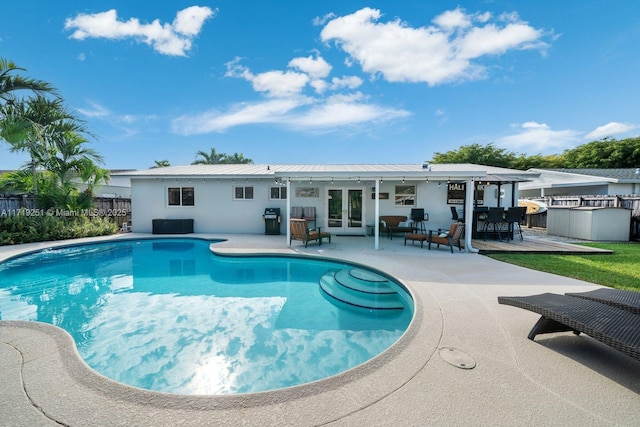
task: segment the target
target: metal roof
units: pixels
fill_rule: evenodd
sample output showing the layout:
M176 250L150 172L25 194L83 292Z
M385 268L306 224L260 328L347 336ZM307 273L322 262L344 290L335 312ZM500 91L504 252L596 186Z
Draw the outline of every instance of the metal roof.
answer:
M465 163L467 164L358 164L277 164L273 165L259 164L225 164L170 166L118 173L111 175L124 176L132 178L172 178L181 177L198 178L217 177L221 178L244 177L252 176L258 178L296 178L330 179L385 178L412 179L429 177L434 179L465 178L475 178L490 175L498 178L504 176L509 177L504 181L516 181L538 176L536 172L527 172Z
M540 170L574 174L591 176L611 179L615 180L619 183L640 183L640 168L579 168L577 169L560 168L556 169L542 169Z
M564 170L556 169L531 169L529 170L539 172L540 176L531 182L521 184L519 189L524 190L543 188L575 187L582 186L607 185L611 183L617 183L616 179L604 177L580 174L568 171L574 171L568 169Z

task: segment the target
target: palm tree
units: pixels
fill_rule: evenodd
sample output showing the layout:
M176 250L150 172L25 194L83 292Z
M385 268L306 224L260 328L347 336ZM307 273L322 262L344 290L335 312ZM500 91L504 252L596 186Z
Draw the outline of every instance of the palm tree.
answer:
M34 191L37 195L37 181L35 177L38 166L45 166L48 157L54 155L65 143L65 139L70 134L88 134L87 130L81 121L66 109L61 98L48 99L40 94L23 102L19 102L5 105L5 116L0 118L0 136L12 145L11 151L29 152L30 160L29 165L33 175Z
M43 165L49 172L53 178L52 192L56 195L56 206L70 209L77 208L86 208L86 201L78 202L82 198L78 193L76 186L78 180L88 185L87 191L88 203L91 199L93 186L98 183L108 181L109 175L108 171L97 166L103 162L103 158L92 149L85 146L87 139L80 135L70 131L63 134L56 141L56 150L44 160Z
M252 164L253 160L249 158L245 158L243 154L235 152L232 156L226 156L225 163L234 164Z
M150 168L157 168L168 167L170 166L170 162L168 160L164 159L165 160L158 160L154 161L155 165Z
M18 71L27 71L23 68L18 67L12 62L8 61L4 58L0 58L0 100L4 106L4 103L10 104L16 100L15 93L20 90L28 90L38 94L49 93L57 96L57 92L49 83L39 80L24 77L14 74Z
M202 164L219 164L226 163L227 154L217 153L215 148L211 148L209 153L202 151L197 151L196 156L201 156L201 159L196 159L191 165Z

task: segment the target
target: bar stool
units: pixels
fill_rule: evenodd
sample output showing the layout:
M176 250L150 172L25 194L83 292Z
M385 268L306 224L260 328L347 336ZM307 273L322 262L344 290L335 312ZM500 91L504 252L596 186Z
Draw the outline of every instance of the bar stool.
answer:
M428 213L425 213L423 208L412 208L411 211L411 220L413 221L413 225L417 232L424 234L426 234L426 229L424 221L428 221Z
M509 207L507 210L504 221L509 225L509 234L506 240L509 240L509 236L514 237L516 230L516 225L518 228L519 235L522 242L523 236L521 228L520 223L523 219L526 212L527 207Z
M494 207L488 209L487 215L484 226L484 240L486 241L488 226L492 225L494 234L496 232L496 225L501 225L503 223L505 223L504 215L505 213L504 209L499 207L493 208ZM497 231L499 241L502 241L500 227L498 226Z

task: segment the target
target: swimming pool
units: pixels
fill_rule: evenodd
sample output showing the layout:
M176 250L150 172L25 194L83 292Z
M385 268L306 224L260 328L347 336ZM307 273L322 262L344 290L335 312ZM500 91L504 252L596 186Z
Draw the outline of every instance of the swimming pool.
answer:
M389 278L348 263L295 257L222 257L212 254L209 248L211 242L197 239L143 239L58 248L19 257L0 264L0 319L41 321L59 326L71 334L83 359L96 371L119 382L151 390L182 394L237 394L277 389L310 382L337 374L365 362L391 346L404 332L411 321L413 306L410 296ZM368 283L370 297L351 298L348 291L334 285L334 279L353 288Z

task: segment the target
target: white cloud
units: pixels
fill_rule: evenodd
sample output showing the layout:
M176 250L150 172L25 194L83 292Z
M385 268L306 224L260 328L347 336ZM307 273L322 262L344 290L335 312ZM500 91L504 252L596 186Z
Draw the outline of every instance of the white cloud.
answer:
M311 80L308 74L299 72L274 70L257 74L252 73L248 68L240 64L240 58L236 58L226 64L227 70L224 76L244 79L251 83L255 91L264 93L271 97L281 97L292 96L300 93Z
M384 23L379 22L382 15L378 9L364 8L355 13L332 19L325 26L321 32L321 39L325 42L333 41L349 55L348 62L358 63L364 71L374 76L381 75L390 82L425 82L432 86L454 81L479 79L486 76L485 67L471 61L486 55L498 55L514 49L544 49L548 45L542 40L544 33L519 20L516 14L504 15L499 18L502 27L495 23L487 23L491 17L489 13L470 15L460 8L445 12L434 19L432 26L413 28L398 19Z
M200 114L184 115L173 120L171 129L176 133L187 135L226 131L232 127L255 124L272 124L286 127L300 131L327 131L361 127L365 124L378 124L409 116L410 112L371 104L361 92L349 92L362 85L363 80L356 76L334 77L328 80L332 68L321 56L314 57L297 57L288 62L288 67L296 70L275 70L255 74L247 67L241 64L241 59L237 58L227 63L226 77L243 79L251 83L254 90L264 95L266 99L262 101L237 104L227 109L214 109ZM309 94L304 93L308 87L312 90Z
M362 102L358 96L329 98L325 100L316 100L307 97L273 99L255 103L237 105L227 111L214 110L195 116L183 116L176 119L172 122L172 130L178 134L189 135L216 132L223 132L233 127L244 125L259 124L276 124L304 131L334 130L353 127L359 125L386 122L409 116L409 111L386 108Z
M596 129L586 135L585 134L585 138L598 140L607 137L613 137L616 135L624 134L631 131L638 129L640 126L627 123L610 122L602 126L597 127Z
M288 67L295 68L307 74L314 79L327 77L330 73L332 68L322 57L318 57L314 58L310 56L305 58L303 57L294 58L289 62Z
M552 130L547 124L534 122L527 122L520 125L520 132L497 139L496 144L511 151L531 153L533 154L553 152L571 147L581 140L581 132L570 130Z
M190 37L194 37L199 34L205 21L211 17L214 13L209 7L192 6L178 12L173 22L173 29L177 32Z
M262 73L255 75L251 81L254 89L259 92L265 92L270 96L281 97L299 94L309 82L309 77L307 74L288 71L285 72L277 70Z
M289 123L294 127L305 130L312 130L316 131L326 129L333 129L343 127L353 128L355 126L380 122L385 122L394 119L405 117L409 115L407 111L384 108L376 105L365 104L346 101L347 102L339 102L325 103L310 110L304 114L300 114L290 118Z
M304 105L309 101L303 98L297 99L274 99L261 102L239 104L226 111L211 110L207 112L194 116L182 116L172 121L172 130L179 134L187 135L200 134L214 132L223 132L233 127L244 125L272 123L271 124L282 123L286 121L286 116L296 109Z
M462 9L458 8L451 11L447 11L443 13L434 19L433 22L443 29L446 30L453 30L459 28L465 28L469 27L472 23L470 17L464 13Z
M97 103L89 101L90 109L82 108L78 108L77 111L83 115L89 117L103 117L110 116L111 112L105 107Z
M71 39L82 40L89 38L119 39L132 38L149 45L162 54L177 56L185 56L192 46L192 39L199 34L205 21L214 15L214 11L208 7L192 6L178 12L172 24L162 23L157 19L149 24L143 24L136 18L131 18L127 21L119 20L115 9L93 14L79 14L75 17L66 19L65 24L65 30L72 30Z
M361 86L363 83L362 79L356 76L343 76L342 78L338 78L334 77L331 81L331 88L335 90L339 89L344 88L354 89Z

